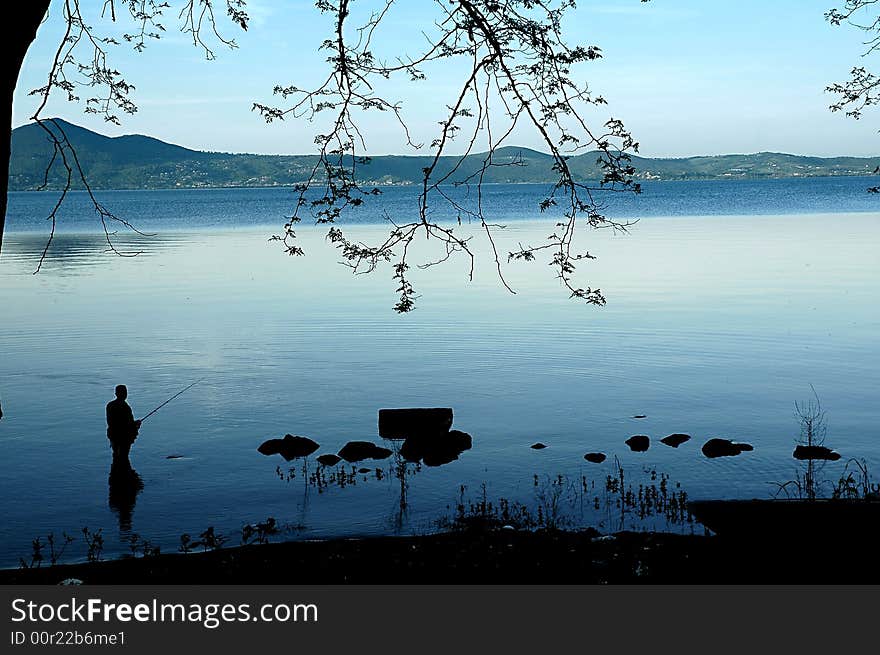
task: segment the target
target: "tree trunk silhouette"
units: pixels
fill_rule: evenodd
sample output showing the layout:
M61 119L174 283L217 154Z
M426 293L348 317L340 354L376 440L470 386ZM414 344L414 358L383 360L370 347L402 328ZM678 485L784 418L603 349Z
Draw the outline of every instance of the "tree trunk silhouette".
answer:
M14 92L26 52L35 38L38 29L50 5L50 0L32 0L24 3L16 3L16 18L3 21L3 40L7 45L7 56L4 68L4 98L2 102L2 122L8 127L7 136L2 139L2 151L0 151L0 181L2 188L0 195L0 251L1 253L7 206L8 181L11 147L12 113Z

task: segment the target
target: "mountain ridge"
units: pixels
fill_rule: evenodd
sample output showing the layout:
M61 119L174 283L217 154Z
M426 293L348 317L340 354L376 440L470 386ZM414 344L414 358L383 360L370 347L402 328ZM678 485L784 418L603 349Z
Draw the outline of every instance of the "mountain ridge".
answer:
M230 153L194 150L145 135L135 134L110 137L60 119L55 119L72 143L91 187L95 189L138 189L290 186L306 180L317 159L317 155L269 155ZM880 157L818 157L765 151L751 154L702 155L687 157L647 158L633 155L632 160L638 181L670 180L746 179L846 175L871 175L880 165ZM47 177L45 169L52 158L53 148L51 141L40 126L32 123L13 129L9 182L10 191L36 190L48 179L47 189L58 189L64 185L66 173L59 161L55 162ZM488 183L554 183L551 155L525 147L505 146L494 151L493 161L497 164L486 171L484 181ZM407 185L420 183L423 168L434 159L431 155L376 155L359 166L360 181L365 185ZM589 152L570 157L568 166L579 180L599 179L602 173L596 162L599 153ZM487 153L470 154L448 182L461 182L478 171ZM458 157L442 157L435 172L440 176L450 173ZM47 127L57 130L53 121L46 121Z

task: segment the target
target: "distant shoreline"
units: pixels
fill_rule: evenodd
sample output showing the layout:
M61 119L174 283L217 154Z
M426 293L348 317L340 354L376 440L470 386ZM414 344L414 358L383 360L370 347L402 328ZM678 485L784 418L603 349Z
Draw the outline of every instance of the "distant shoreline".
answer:
M692 177L684 179L661 179L637 180L642 185L654 183L680 183L685 184L699 182L737 183L742 182L809 180L834 179L839 178L854 179L863 178L872 180L880 184L880 175L868 174L842 173L843 174L798 175L739 177ZM97 192L168 191L256 190L292 189L302 182L292 182L287 184L267 185L170 186L92 188ZM539 182L484 182L482 186L487 187L510 186L530 186L543 187L554 183L551 181ZM44 189L9 189L9 194L56 194L62 191L62 188L49 187ZM380 188L417 188L419 183L411 182L392 184L362 182L362 185ZM73 188L67 193L87 193L85 188ZM437 186L445 188L453 188L460 185L445 183ZM598 179L583 182L587 184L598 184Z
M317 154L287 155L234 154L192 150L143 135L110 137L59 119L49 123L62 128L74 149L88 184L95 189L240 188L288 187L312 178L317 160ZM420 185L426 166L433 171L432 179L463 183L480 178L484 184L552 184L559 179L554 169L555 158L547 153L520 146L503 146L491 152L491 166L486 168L489 152L442 156L434 163L431 153L406 155L378 155L355 159L353 155L346 155L336 164L350 170L363 187ZM669 158L652 158L631 154L632 182L732 179L784 179L788 178L867 175L880 170L880 157L815 157L774 152ZM36 190L45 184L52 189L64 188L67 172L53 156L53 146L39 125L29 124L12 130L9 188L17 191ZM593 151L568 154L566 163L574 181L585 182L604 178L603 153Z

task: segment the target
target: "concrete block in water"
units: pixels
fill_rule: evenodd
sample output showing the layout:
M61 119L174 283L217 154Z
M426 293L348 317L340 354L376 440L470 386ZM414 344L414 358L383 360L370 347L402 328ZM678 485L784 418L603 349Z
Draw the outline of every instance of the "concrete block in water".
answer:
M449 408L408 408L404 409L380 409L378 416L379 436L390 439L404 439L411 436L429 434L441 434L449 431L453 422L453 410Z

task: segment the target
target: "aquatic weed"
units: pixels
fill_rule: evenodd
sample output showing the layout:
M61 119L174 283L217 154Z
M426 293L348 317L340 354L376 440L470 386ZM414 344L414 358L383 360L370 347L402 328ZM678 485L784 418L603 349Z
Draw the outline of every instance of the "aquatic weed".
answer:
M100 528L94 532L91 532L88 527L83 527L82 531L87 548L87 561L91 563L96 562L101 560L104 544L104 540L102 534L102 529Z
M41 537L35 537L31 543L31 551L30 562L21 557L19 560L20 564L20 568L24 569L33 568L40 568L41 564L44 559L42 552L45 545L42 541Z
M280 533L275 518L269 517L263 523L248 524L244 526L241 531L241 541L242 545L255 544L267 544L270 536Z
M53 566L59 562L68 545L69 545L76 539L65 532L62 532L62 540L59 546L56 549L56 545L54 533L47 534L47 541L50 551L50 564Z
M129 547L132 557L137 557L139 553L141 557L150 557L160 555L160 546L154 546L149 540L143 539L139 534L135 533L129 536Z
M839 479L832 491L832 499L867 499L876 498L880 493L880 483L876 484L872 483L866 459L849 458ZM851 465L857 468L855 472L849 469Z

